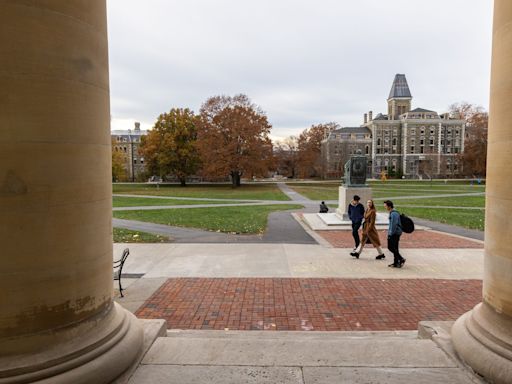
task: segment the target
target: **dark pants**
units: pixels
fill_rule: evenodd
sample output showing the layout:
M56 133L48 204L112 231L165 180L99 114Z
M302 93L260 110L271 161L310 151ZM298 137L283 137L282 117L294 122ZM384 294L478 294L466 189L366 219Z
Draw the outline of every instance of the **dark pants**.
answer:
M394 264L396 265L400 264L403 259L399 252L399 247L400 235L396 235L389 236L388 239L388 247L389 251L393 253L394 257Z
M353 222L352 225L352 233L355 243L355 248L357 248L359 246L360 242L359 233L358 231L361 226L362 222L363 221L359 221L357 222Z

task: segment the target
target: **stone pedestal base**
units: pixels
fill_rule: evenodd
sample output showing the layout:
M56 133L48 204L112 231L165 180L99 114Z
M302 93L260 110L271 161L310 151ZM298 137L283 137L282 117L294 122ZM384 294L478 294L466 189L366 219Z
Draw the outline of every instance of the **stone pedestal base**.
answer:
M80 384L97 384L110 383L134 364L142 351L143 332L140 324L135 316L114 302L112 307L104 314L88 321L65 329L50 331L46 334L29 335L22 340L18 338L5 341L3 347L8 348L10 343L30 343L39 344L47 338L50 347L30 354L10 356L0 358L0 384L15 383L42 383L63 384L67 383Z
M506 316L498 313L485 303L479 303L472 311L468 312L459 318L454 324L451 332L453 343L457 352L462 360L471 367L474 371L483 376L489 381L496 384L507 384L512 383L512 318Z
M372 198L372 192L370 187L351 187L339 186L339 203L337 208L336 213L342 220L349 220L348 215L348 206L351 202L354 195L358 195L361 198L360 203L366 208L366 201Z

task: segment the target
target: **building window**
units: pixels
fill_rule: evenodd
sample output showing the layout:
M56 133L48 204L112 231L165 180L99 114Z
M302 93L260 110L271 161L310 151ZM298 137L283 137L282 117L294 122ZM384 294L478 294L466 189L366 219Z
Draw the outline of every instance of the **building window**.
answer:
M369 154L369 147L367 144L365 147L365 153L368 154Z
M144 164L144 159L142 158L140 158L140 163L143 164Z
M412 145L410 148L410 153L414 153L415 149L414 145L413 147Z
M411 132L412 135L415 135L416 133L416 129L415 128L411 128L410 132Z
M422 145L420 148L420 153L423 154L424 152L424 148Z
M123 148L125 153L127 152L127 147L125 147Z
M137 159L134 158L133 160L134 164L137 164Z
M380 146L381 144L381 140L379 137L377 140L377 146Z
M420 141L420 145L423 146L424 144L424 139L421 139Z
M434 135L435 134L435 130L436 129L432 128L430 130L430 135Z
M394 138L393 139L392 145L395 146L397 145L397 140L398 139Z
M381 153L381 149L379 148L376 149L376 154L380 154Z
M420 134L423 135L425 134L425 127L421 127Z
M434 139L430 139L429 144L430 142L430 146L434 146Z

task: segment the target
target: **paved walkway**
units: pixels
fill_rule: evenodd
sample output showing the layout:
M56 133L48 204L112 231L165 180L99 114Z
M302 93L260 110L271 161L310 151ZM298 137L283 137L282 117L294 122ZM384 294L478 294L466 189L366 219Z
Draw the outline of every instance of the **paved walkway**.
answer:
M402 269L388 268L391 256L386 250L387 260L375 261L373 253L364 253L358 260L349 256L350 249L328 248L318 245L284 244L129 244L130 255L125 265L124 274L128 276L139 277L134 279L125 279L124 283L127 287L124 298L117 300L133 312L142 307L168 279L184 278L207 279L217 278L222 279L258 279L262 278L317 279L359 279L362 283L366 279L377 279L384 280L391 284L394 279L435 279L440 281L431 287L437 291L448 294L447 287L441 280L481 280L483 268L483 249L404 249L403 255L408 260ZM127 244L114 244L114 257L119 256ZM415 296L407 297L409 301L422 300L422 291L415 291ZM162 300L172 300L168 297L160 295ZM402 311L411 310L406 307L396 309ZM469 296L471 300L476 298Z
M419 231L402 239L403 256L408 260L402 269L388 268L391 256L386 249L387 259L376 261L371 246L357 259L350 257L351 237L347 231L328 241L314 234L321 244L297 244L291 233L309 234L301 228L293 229L292 225L299 225L288 212L278 212L275 218L269 217L269 233L276 236L275 241L240 241L240 237L195 230L179 229L183 237L189 236L189 243L129 244L130 254L124 269L125 297L115 299L142 318L165 318L169 325L168 337L157 339L130 380L131 384L188 383L275 383L320 384L376 382L389 384L445 382L461 384L480 382L463 370L449 349L443 352L433 341L417 339L417 322L423 320L449 321L455 319L481 301L484 250L480 242L432 231ZM311 212L316 212L317 204L289 191L283 183L282 188ZM118 256L127 244L114 244L114 255ZM211 236L211 243L202 245L198 239ZM167 226L151 227L163 231Z

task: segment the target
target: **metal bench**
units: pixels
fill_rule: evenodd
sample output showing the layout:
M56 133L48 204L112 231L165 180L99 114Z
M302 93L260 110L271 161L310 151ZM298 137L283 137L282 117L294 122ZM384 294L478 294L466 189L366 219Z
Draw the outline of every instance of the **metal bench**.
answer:
M123 293L123 289L121 284L122 270L125 262L129 254L129 249L125 248L122 254L122 257L118 260L113 262L113 267L114 271L113 275L113 279L119 281L119 287L120 297L124 297Z

